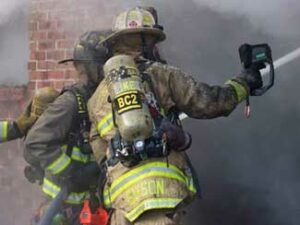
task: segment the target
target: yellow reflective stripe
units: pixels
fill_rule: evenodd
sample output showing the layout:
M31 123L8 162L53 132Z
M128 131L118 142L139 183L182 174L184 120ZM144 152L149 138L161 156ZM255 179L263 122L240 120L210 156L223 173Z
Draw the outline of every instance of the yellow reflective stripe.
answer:
M89 198L89 194L88 192L76 193L72 192L68 197L66 201L64 202L71 204L78 204L82 203L85 199Z
M44 178L43 182L43 186L42 188L43 192L52 198L55 198L59 192L60 192L61 188L46 178ZM65 202L71 204L79 204L83 202L83 200L89 197L89 193L87 192L81 192L79 193L71 192Z
M180 180L180 176L184 180L186 176L185 177L184 173L175 166L171 164L168 164L164 162L160 162L158 161L156 162L152 162L136 167L136 168L129 171L115 180L112 184L110 188L112 190L114 189L121 184L123 186L122 184L125 180L125 182L129 179L137 177L137 176L145 174L145 173L154 172L160 169L161 168L163 172L169 172L174 173L174 172L178 174Z
M91 161L95 161L96 160L92 158L93 155L91 154L87 155L82 153L80 148L76 146L73 146L72 154L71 158L76 161L78 161L84 163ZM64 151L68 150L67 149L67 145L64 145L60 148Z
M9 122L7 121L1 121L0 126L0 135L1 133L0 138L0 142L4 142L7 141L8 135L8 130Z
M167 209L174 208L183 200L179 198L153 198L151 199L147 199L142 202L135 208L128 213L126 214L126 218L131 222L132 222L137 219L140 215L144 213L145 211L153 209L164 209L169 208Z
M184 184L188 184L187 183L185 179L180 177L176 174L171 173L167 171L147 171L146 169L145 174L141 175L136 175L139 177L135 178L128 178L128 182L123 182L123 183L119 185L119 187L112 189L109 190L111 191L105 190L104 195L104 201L106 205L109 205L111 201L112 202L115 201L117 197L125 191L131 186L139 182L144 179L151 177L162 177L172 179L174 179ZM158 168L152 168L155 170Z
M3 140L6 141L7 141L8 137L8 133L9 123L8 121L4 121L3 130Z
M85 163L88 162L90 157L88 156L90 155L87 155L83 154L79 148L77 147L73 147L72 155L71 157L73 160Z
M248 92L246 88L244 86L233 80L230 80L225 83L225 84L230 85L235 90L238 100L238 102L242 102L243 101L247 98L248 94Z
M97 130L99 134L101 137L105 136L108 132L112 130L114 126L113 120L112 113L109 113L109 114L105 116L102 120L98 122L97 126Z
M122 112L128 111L133 109L137 109L141 108L141 105L134 105L132 106L127 106L126 108L119 110L118 111L119 114L124 113Z
M58 193L59 193L60 189L60 188L48 180L49 179L44 178L43 182L43 186L42 188L43 192L50 196L51 198L55 198Z
M58 174L64 170L71 162L70 156L69 158L65 153L62 153L60 157L58 158L47 167L47 171L48 170L54 175Z
M103 194L104 200L105 205L109 205L112 202L123 192L131 186L144 179L151 177L162 177L170 179L174 179L184 184L191 192L196 192L196 190L192 177L187 176L175 166L170 164L168 165L164 162L151 162L131 170L114 181L110 187L105 189Z
M68 150L67 149L67 145L63 145L62 147L61 145L61 149L64 151Z

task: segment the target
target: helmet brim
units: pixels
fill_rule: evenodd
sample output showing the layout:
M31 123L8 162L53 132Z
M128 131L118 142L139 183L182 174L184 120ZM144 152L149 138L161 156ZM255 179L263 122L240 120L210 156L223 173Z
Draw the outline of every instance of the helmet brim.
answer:
M64 64L70 62L87 62L96 61L97 63L97 60L89 59L75 59L71 58L69 59L65 59L58 62L58 64Z
M147 37L148 36L156 37L156 43L158 43L163 41L166 39L166 35L165 34L162 30L155 28L150 28L144 27L142 28L135 28L125 29L118 31L115 32L110 35L105 39L100 42L100 44L105 42L109 44L109 45L113 45L121 38L126 35L135 34L143 34Z
M76 61L72 58L68 58L70 59L66 59L58 61L58 64L64 64L69 62L73 62Z

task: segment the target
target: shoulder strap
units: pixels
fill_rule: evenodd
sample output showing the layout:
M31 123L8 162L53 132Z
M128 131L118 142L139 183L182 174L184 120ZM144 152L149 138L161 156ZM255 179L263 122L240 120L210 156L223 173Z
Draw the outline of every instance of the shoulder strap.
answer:
M64 88L61 92L61 94L62 94L68 91L74 95L77 103L77 114L76 123L72 126L71 131L69 135L68 140L66 154L71 157L73 149L74 145L80 141L82 145L86 144L88 143L88 139L89 129L90 128L89 123L87 108L87 101L84 97L84 96L79 89L74 85L65 87Z

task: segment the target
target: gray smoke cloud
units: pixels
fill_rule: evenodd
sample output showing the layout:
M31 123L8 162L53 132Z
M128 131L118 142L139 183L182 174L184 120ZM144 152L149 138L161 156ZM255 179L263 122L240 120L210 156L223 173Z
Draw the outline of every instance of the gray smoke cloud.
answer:
M1 0L0 5L0 27L1 31L0 36L0 85L18 85L27 83L28 76L27 71L27 63L29 56L29 48L27 26L27 18L29 11L29 0Z
M15 17L16 19L16 15L27 10L28 8L28 6L29 0L1 0L0 7L0 26L10 22L12 19L13 21Z
M242 16L247 16L250 21L253 25L271 33L281 36L288 36L299 35L300 33L298 22L300 18L299 12L300 8L299 1L295 0L267 0L263 1L257 0L250 1L230 0L223 1L221 0L192 0L200 7L204 6L208 6L212 9L222 13L233 13Z
M300 225L300 205L299 201L300 191L299 165L300 153L298 149L299 141L300 104L298 98L298 92L300 80L299 73L299 60L277 70L276 85L269 93L259 98L251 98L252 109L253 113L250 120L243 119L243 105L239 106L230 117L200 121L188 119L184 122L185 127L194 137L193 148L188 152L198 173L203 192L203 198L194 202L187 213L187 222L191 225L233 225L237 224L252 225ZM80 23L80 19L75 14L65 26L86 30L106 28L111 26L114 15L123 9L137 5L154 5L158 10L160 23L164 25L168 40L160 45L161 51L170 63L193 75L197 80L214 84L220 84L241 70L237 49L239 45L245 42L255 43L266 42L270 44L273 50L274 59L300 46L299 30L297 25L300 3L293 1L281 1L277 0L260 2L255 0L250 2L234 0L222 1L193 1L171 0L157 1L153 0L145 1L106 1L86 0L72 6L80 8L86 4L92 5L88 22ZM23 36L27 29L18 30L4 25L1 27L0 46L7 46L2 44L15 36ZM5 64L15 65L16 56L10 56L11 60ZM10 49L0 53L0 60L7 56ZM21 53L26 48L19 48Z

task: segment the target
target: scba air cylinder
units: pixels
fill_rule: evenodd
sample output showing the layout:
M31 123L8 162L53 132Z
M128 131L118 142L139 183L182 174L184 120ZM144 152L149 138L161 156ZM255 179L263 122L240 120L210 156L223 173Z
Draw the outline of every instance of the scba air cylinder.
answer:
M132 57L125 55L118 55L109 59L104 66L104 72L109 91L109 93L116 124L123 139L130 141L144 140L152 136L153 128L153 122L148 107L142 82L139 71Z

